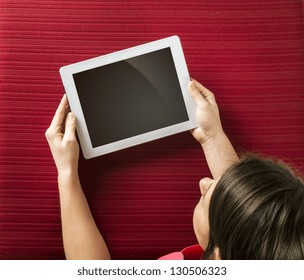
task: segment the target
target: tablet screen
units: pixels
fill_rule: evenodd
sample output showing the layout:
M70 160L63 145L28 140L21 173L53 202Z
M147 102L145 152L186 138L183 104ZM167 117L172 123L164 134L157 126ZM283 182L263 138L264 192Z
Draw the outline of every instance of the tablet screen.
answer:
M74 74L73 77L76 87L93 148L152 131L189 120L173 59L170 47L102 66Z

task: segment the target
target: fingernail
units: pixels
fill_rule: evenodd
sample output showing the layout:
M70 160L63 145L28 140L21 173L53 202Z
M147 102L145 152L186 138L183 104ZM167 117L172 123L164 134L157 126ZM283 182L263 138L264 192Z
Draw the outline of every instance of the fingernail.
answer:
M191 81L191 88L196 91L198 90L198 86L197 88L195 81Z

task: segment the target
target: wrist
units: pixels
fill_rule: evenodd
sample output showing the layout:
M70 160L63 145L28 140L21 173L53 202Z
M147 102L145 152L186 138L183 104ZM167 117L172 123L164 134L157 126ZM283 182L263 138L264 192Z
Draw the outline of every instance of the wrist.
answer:
M78 172L77 169L73 168L67 168L58 171L58 179L59 183L62 182L72 181L79 180Z
M70 201L69 198L76 193L80 191L82 191L78 173L73 171L69 172L65 171L66 172L62 172L58 173L58 187L60 196L60 200L65 202Z
M205 137L204 142L203 140L200 144L204 151L205 151L215 148L213 147L219 144L217 143L220 143L224 141L228 138L223 130L221 130L216 133L215 133L211 136Z
M218 178L233 164L239 161L238 156L229 139L224 131L207 140L202 146L208 165L214 179Z

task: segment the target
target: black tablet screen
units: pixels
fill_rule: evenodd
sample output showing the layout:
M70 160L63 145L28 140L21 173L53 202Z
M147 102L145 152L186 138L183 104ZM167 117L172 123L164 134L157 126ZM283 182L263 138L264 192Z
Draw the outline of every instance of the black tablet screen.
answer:
M178 79L170 48L160 50L103 66L74 74L73 75L88 130L93 147L96 147L162 128L189 120Z

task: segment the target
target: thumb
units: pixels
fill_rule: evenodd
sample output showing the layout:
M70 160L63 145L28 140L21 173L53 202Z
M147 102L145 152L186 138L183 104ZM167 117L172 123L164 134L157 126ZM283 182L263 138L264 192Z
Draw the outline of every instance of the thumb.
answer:
M77 137L75 135L76 125L76 118L74 113L73 112L69 112L67 115L66 119L65 128L64 140L73 140Z
M203 96L198 86L196 81L194 80L192 80L189 84L188 89L190 94L196 103L198 105L202 103L205 103L206 101Z

